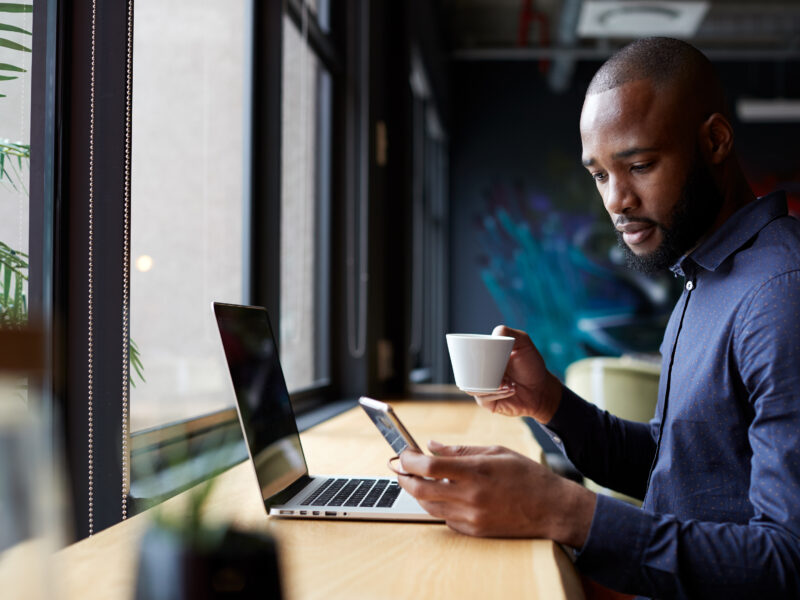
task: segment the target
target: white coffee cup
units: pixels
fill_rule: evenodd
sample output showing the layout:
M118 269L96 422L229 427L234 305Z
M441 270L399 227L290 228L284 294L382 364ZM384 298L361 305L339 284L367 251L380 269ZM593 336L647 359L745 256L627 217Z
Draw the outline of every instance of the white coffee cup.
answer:
M463 334L449 333L446 337L448 347L456 384L460 389L470 392L487 392L495 390L500 386L515 339L513 337L478 334Z

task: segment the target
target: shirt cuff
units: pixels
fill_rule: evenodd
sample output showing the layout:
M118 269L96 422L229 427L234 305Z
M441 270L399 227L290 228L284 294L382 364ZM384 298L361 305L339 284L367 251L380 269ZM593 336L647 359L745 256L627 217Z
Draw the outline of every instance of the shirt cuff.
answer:
M649 535L651 515L642 510L627 503L599 493L585 546L576 552L576 567L592 579L608 587L618 590L630 589L639 579L644 552Z

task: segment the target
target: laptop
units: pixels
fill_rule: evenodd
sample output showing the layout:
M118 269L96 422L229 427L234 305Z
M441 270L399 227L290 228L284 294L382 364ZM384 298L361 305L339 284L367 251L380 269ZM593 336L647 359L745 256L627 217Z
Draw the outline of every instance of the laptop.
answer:
M272 516L296 518L423 521L442 521L426 513L415 499L399 487L396 478L309 474L293 411L278 355L277 347L268 314L265 308L214 302L213 307L235 393L237 410L245 441L267 513ZM365 417L365 427L373 427Z

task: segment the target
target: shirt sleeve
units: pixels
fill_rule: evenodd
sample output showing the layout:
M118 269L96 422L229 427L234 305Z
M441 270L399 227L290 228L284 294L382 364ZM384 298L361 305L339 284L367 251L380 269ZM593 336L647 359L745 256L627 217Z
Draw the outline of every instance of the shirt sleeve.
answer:
M655 442L652 436L650 425L621 419L584 400L564 385L561 401L555 415L543 428L563 451L583 475L603 486L640 499L644 497L650 468L655 452Z
M614 589L630 593L669 598L800 598L800 367L800 273L792 272L773 278L756 291L744 311L733 340L734 350L746 397L755 415L747 430L752 452L749 497L754 516L746 523L725 523L679 520L673 515L649 512L607 497L599 496L587 541L578 556L576 566L593 579Z

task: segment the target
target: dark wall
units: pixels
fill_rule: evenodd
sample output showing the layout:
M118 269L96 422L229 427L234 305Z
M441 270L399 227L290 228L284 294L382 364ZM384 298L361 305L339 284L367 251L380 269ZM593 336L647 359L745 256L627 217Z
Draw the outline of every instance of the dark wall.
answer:
M488 332L500 322L528 330L556 373L578 357L596 354L655 353L677 289L668 278L645 278L632 274L620 265L615 240L593 182L580 164L579 116L586 87L599 63L579 63L571 88L564 95L550 92L539 63L464 62L453 64L451 171L451 331ZM800 123L772 125L743 124L734 118L739 155L756 192L763 195L776 185L800 195ZM718 69L733 103L740 96L800 95L797 64L781 65L722 63Z
M487 211L487 198L496 186L528 188L542 184L552 188L554 183L548 175L548 159L554 154L575 162L579 169L580 143L578 129L578 118L583 96L576 86L566 94L558 96L548 93L544 79L535 64L527 63L455 63L453 90L454 103L451 154L451 242L452 246L451 285L451 315L453 331L486 332L502 321L502 316L481 279L479 267L485 260L485 251L476 241L476 234ZM574 169L568 169L570 179L576 175ZM591 200L587 198L585 205L589 209Z

